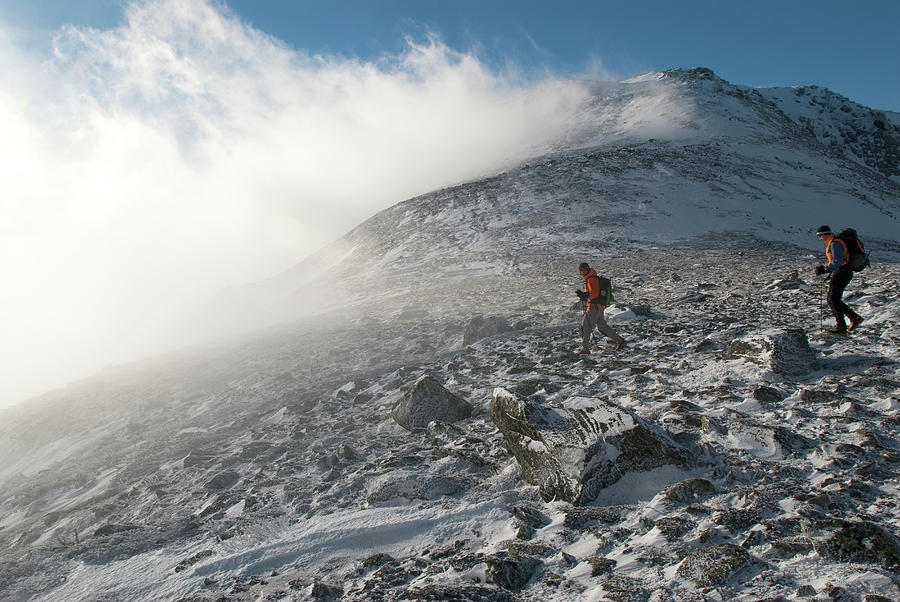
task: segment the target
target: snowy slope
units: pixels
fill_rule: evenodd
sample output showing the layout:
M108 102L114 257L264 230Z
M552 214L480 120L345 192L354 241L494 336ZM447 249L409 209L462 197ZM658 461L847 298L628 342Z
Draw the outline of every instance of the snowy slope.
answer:
M0 414L0 597L12 600L622 600L899 599L900 362L900 270L898 266L898 186L883 173L831 147L762 92L733 86L705 70L654 73L623 84L594 84L596 101L565 147L503 174L407 200L365 222L328 248L274 279L230 293L221 315L245 328L269 322L270 328L104 372ZM491 416L492 392L499 387L548 408L603 399L668 432L697 461L624 476L585 507L542 499L506 446ZM822 286L810 273L823 254L811 232L819 223L856 226L878 256L873 267L853 279L846 298L867 320L848 340L823 336ZM587 259L613 280L617 302L606 314L630 345L614 354L600 340L590 358L577 357L576 263ZM425 374L473 406L471 418L408 432L391 417L391 410ZM761 337L799 329L809 340L812 359L786 375L752 353ZM502 317L509 329L463 347L467 325L478 315ZM681 498L665 488L699 484L696 495Z
M829 90L815 86L800 86L792 88L771 88L758 90L762 95L773 102L794 121L809 129L820 141L848 157L881 173L900 183L900 114L889 111L879 111L863 106Z
M843 122L837 116L787 107L795 112L787 114L758 90L732 85L704 69L649 74L626 83L590 83L594 100L564 148L496 176L412 198L379 214L295 268L268 281L229 292L207 317L220 323L259 326L295 318L312 308L333 305L346 278L367 279L370 296L391 297L427 276L428 265L495 263L501 257L498 267L526 259L529 253L570 253L723 236L788 243L810 249L819 245L812 232L820 224L856 228L876 260L900 260L900 185L886 177L900 162L888 147L867 148L874 166L887 166L883 173L862 164L856 153L824 143L812 132Z

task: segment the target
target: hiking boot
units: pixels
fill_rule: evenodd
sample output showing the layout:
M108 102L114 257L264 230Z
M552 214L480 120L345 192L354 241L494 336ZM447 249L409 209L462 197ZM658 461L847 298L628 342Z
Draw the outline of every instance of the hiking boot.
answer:
M849 330L853 330L859 326L864 320L862 316L855 316L857 317L851 319L850 321Z
M830 334L846 336L848 333L847 329L836 326L827 330Z
M582 348L579 348L576 352L577 355L589 355L590 353L590 351L586 349Z
M620 341L616 343L615 349L618 350L622 349L627 343L626 339L621 339Z

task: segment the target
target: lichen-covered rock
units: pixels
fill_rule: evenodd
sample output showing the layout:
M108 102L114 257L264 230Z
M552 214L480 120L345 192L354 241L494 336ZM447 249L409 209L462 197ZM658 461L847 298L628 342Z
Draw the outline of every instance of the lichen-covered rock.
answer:
M695 550L684 559L676 571L678 576L691 581L698 587L705 587L722 583L743 569L751 565L752 557L747 551L740 547L732 544L721 544Z
M684 516L665 516L655 521L654 525L669 542L676 541L682 536L696 526L696 522L693 520Z
M507 550L511 557L517 558L527 556L542 557L546 557L556 552L550 545L540 542L523 542L511 544Z
M649 598L649 594L645 589L641 587L640 582L633 578L617 575L603 582L602 586L606 593L604 600L609 600L613 602L646 602Z
M659 492L666 499L673 502L688 503L692 503L715 494L715 488L711 482L705 479L699 478L692 478L668 486Z
M562 500L577 504L584 504L594 499L602 489L614 483L627 473L644 472L665 465L688 466L689 458L685 451L661 429L651 426L632 413L610 402L597 398L574 397L558 403L553 407L546 407L531 399L522 399L502 388L494 390L491 411L493 421L503 435L506 445L517 459L528 482L538 486L544 501Z
M394 420L402 427L411 431L418 428L425 428L431 421L440 421L450 423L470 417L472 413L472 407L469 403L446 389L433 376L425 375L418 379L399 402L393 407L391 414Z
M900 537L873 523L865 521L846 521L834 519L817 523L817 529L830 531L824 542L816 547L826 557L842 562L854 562L879 564L884 568L893 572L900 572Z
M511 602L516 599L514 594L502 589L479 585L464 585L434 584L423 587L413 587L402 593L397 599L415 601L434 601L438 600L455 601L466 601L475 600L483 602Z
M784 400L785 395L774 388L766 386L757 386L753 392L753 397L757 400L763 403L769 403L771 404L778 403Z
M732 342L724 359L745 359L779 374L789 376L801 376L817 369L819 365L814 353L810 346L805 332L800 329L766 331L738 339Z
M591 565L591 576L594 577L610 573L617 563L615 560L607 558L597 557L592 557L585 560L589 564Z
M581 530L593 523L617 524L621 521L625 512L625 507L619 506L597 507L593 505L588 507L576 507L566 513L564 521L564 527L572 529Z
M343 589L336 586L329 585L319 581L315 581L309 588L308 595L314 600L325 602L339 599L343 593Z
M538 567L542 564L541 560L532 556L513 554L505 552L489 556L485 559L486 567L486 574L489 580L499 586L513 591L522 589L531 579Z
M550 518L542 511L533 505L525 503L523 503L514 507L512 511L513 515L520 520L526 525L532 528L537 529L546 526L552 522Z

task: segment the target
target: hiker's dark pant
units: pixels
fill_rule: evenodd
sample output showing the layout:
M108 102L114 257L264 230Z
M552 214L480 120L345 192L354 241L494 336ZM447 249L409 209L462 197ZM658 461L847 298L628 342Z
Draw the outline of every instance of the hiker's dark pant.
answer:
M595 306L591 306L586 310L581 324L582 346L583 350L589 350L592 332L594 327L598 328L600 332L610 339L618 343L625 340L609 327L605 320L604 316L605 308Z
M851 280L853 275L852 271L847 269L842 269L834 273L830 281L828 292L828 304L834 314L838 328L846 329L845 315L853 322L858 321L859 316L842 301L842 297L845 289Z

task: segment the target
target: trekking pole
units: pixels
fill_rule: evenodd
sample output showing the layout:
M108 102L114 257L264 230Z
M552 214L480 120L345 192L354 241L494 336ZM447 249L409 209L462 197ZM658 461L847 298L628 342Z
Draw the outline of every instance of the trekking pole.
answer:
M820 310L819 314L820 320L820 332L824 327L824 301L825 295L824 278L820 283Z
M832 274L830 274L821 280L820 309L820 331L824 328L825 300L827 288L827 284L830 280Z

